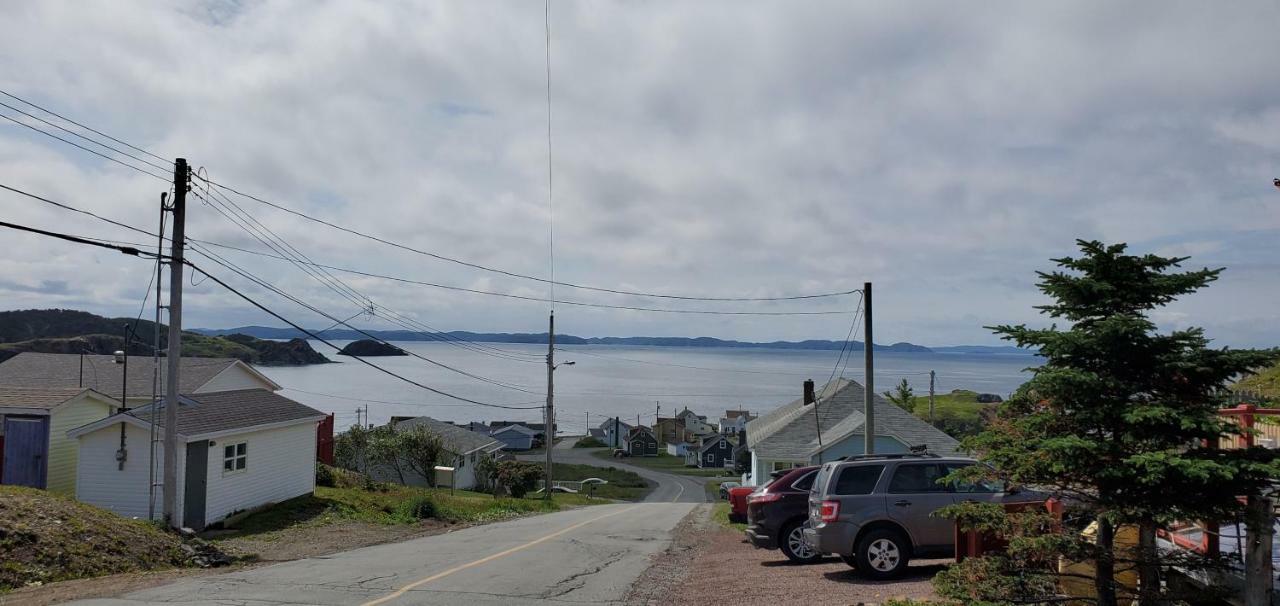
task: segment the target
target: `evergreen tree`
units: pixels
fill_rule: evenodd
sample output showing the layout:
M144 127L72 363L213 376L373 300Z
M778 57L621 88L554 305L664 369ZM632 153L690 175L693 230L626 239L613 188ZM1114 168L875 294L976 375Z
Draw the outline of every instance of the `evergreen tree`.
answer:
M883 393L884 397L896 405L908 412L913 412L915 399L914 393L907 380L903 378L900 383L896 385L894 389Z
M1012 542L1006 555L968 560L941 575L936 583L945 594L968 603L1045 599L1052 589L1053 565L1059 556L1096 561L1095 587L1100 605L1116 605L1116 567L1138 568L1142 605L1165 601L1159 577L1173 562L1155 549L1155 530L1173 520L1221 520L1240 515L1244 510L1237 496L1261 494L1277 471L1276 458L1267 449L1221 450L1216 447L1223 436L1241 433L1239 428L1216 413L1223 403L1219 394L1232 378L1276 362L1280 352L1211 348L1201 328L1159 332L1149 313L1218 279L1222 269L1177 270L1186 258L1126 254L1126 246L1079 240L1081 257L1054 259L1060 270L1039 274L1039 288L1053 300L1038 310L1069 325L1045 328L1005 325L990 328L1021 347L1038 349L1043 360L986 431L964 442L1007 481L1046 489L1098 522L1097 542L1084 543L1072 528L1054 530L1051 523L1036 514L1006 516L999 507L957 506L950 512L966 526L1008 532ZM1137 550L1116 550L1112 539L1121 524L1139 529ZM1212 561L1188 562L1183 557L1177 565L1211 565ZM989 594L979 587L978 578L988 582Z

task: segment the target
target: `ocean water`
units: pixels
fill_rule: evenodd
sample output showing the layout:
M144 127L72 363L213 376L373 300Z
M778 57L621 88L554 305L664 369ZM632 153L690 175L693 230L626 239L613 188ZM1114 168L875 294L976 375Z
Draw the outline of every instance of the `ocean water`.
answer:
M557 363L574 361L555 370L557 422L563 432L579 433L611 416L651 423L658 406L663 417L686 407L714 421L727 409L770 410L801 396L803 380L811 378L821 387L832 374L839 351L568 345L555 352ZM481 402L530 409L508 410L461 402L407 383L349 357L340 356L318 341L311 345L338 363L298 367L268 367L261 370L285 388L283 394L322 411L335 413L339 429L355 423L357 407L368 406L368 421L381 424L394 416L429 416L448 421L541 420L546 390L545 345L490 343L471 345L430 342L399 342L397 346L476 377L467 376L412 356L368 358L374 363L414 381L448 393ZM905 377L919 395L927 394L929 370L936 371L939 394L958 388L1008 395L1029 377L1024 369L1037 363L1033 356L876 352L876 391L885 392ZM835 374L862 382L864 373L861 349L835 370Z

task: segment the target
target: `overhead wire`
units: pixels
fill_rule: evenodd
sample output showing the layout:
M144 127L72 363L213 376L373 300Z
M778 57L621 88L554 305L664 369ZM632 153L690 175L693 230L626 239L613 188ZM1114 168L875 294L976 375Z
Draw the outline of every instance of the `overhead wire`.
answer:
M70 129L29 113L21 109L0 101L0 106L4 107L45 124L53 127L79 138L144 164L162 171L171 171L174 163L170 162L168 166L162 166L148 160L141 158L112 146L108 145Z
M3 118L11 122L65 143L115 163L166 182L170 182L171 178L167 176L160 176L148 170L135 166L123 161L79 144L50 132L26 123L5 114L0 114L0 118Z
M42 106L0 89L0 93L27 105L35 108L82 128L139 152L150 156L164 162L168 162L169 160L146 150L134 146L126 142L69 118Z

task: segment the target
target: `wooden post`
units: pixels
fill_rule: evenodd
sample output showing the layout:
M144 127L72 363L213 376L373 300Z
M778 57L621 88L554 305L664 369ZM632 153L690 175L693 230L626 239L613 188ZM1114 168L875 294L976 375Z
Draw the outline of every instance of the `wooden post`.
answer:
M1245 583L1244 606L1271 606L1274 591L1273 584L1273 566L1272 562L1274 529L1273 504L1269 497L1261 495L1250 495L1248 499L1246 514L1246 541L1244 557L1245 567Z

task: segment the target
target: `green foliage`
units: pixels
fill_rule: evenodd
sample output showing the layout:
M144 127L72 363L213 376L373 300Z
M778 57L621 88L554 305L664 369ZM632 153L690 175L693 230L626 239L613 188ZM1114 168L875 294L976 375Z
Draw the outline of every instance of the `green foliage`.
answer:
M593 436L587 436L580 439L574 444L573 448L599 448L607 446L603 441Z
M434 469L445 454L443 442L440 436L424 426L418 425L394 432L393 442L401 459L406 467L427 480L430 486L436 486Z
M496 487L497 473L497 459L492 455L486 455L482 454L477 460L475 470L475 474L477 485L477 489L483 491L491 491Z
M895 387L893 390L882 393L886 399L903 409L912 412L915 405L915 397L913 391L908 382L904 377Z
M319 462L316 462L316 485L319 486L331 487L335 486L334 468Z
M497 482L502 486L515 498L522 498L529 492L535 490L539 482L544 476L543 469L536 463L520 461L503 461L497 464Z
M1221 403L1218 394L1234 376L1277 362L1280 352L1209 348L1202 329L1191 328L1160 334L1147 313L1216 281L1222 270L1175 271L1185 259L1126 254L1126 246L1079 241L1082 257L1056 259L1059 270L1040 274L1039 288L1052 299L1040 311L1069 323L1069 328L1002 325L992 329L1018 346L1038 350L1045 362L1000 410L985 432L964 441L965 447L980 454L1005 480L1050 489L1055 495L1080 504L1103 526L1097 545L1082 545L1064 532L1024 532L1011 543L1007 559L980 561L955 571L965 581L939 587L944 596L970 603L1007 600L1008 592L1027 592L1026 599L1037 598L1038 585L1008 585L1006 576L1032 578L1047 574L1053 559L1070 551L1097 560L1099 604L1115 605L1115 586L1108 582L1119 559L1109 539L1110 528L1133 523L1147 537L1159 525L1174 519L1230 519L1243 511L1237 496L1258 493L1279 470L1273 453L1264 449L1222 450L1201 447L1240 430L1215 414ZM1166 562L1153 548L1129 559L1146 579L1154 579ZM1147 582L1143 603L1156 601L1159 582Z
M1232 387L1235 389L1258 394L1266 402L1280 402L1280 363L1259 370L1255 373L1244 377ZM1256 402L1260 405L1264 402Z
M402 501L396 511L403 517L413 519L427 519L436 517L437 513L437 506L434 500L429 496L424 494L413 496Z
M553 467L553 480L579 481L591 478L605 479L608 484L596 485L587 490L592 496L601 498L627 500L639 500L650 491L651 487L643 478L634 472L617 468L612 466L600 467L589 465L556 463Z
M369 465L384 466L395 472L399 483L405 484L404 472L409 468L404 455L403 444L399 434L389 425L375 427L369 430L366 451L366 460Z

